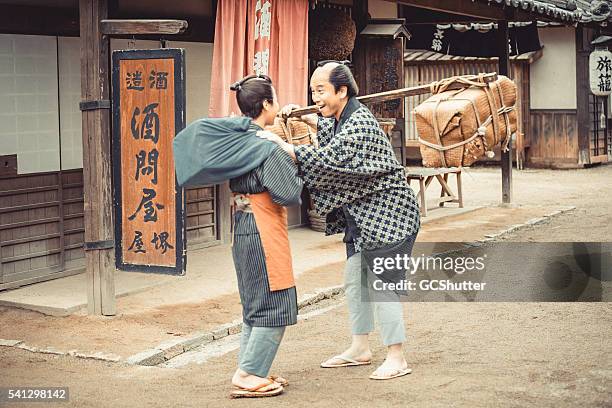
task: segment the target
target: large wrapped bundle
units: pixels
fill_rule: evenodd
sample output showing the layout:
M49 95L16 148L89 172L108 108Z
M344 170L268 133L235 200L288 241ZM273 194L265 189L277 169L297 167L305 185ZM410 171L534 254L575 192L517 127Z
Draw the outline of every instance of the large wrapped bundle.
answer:
M266 129L280 136L285 141L297 145L309 144L316 145L316 136L317 130L312 128L305 123L297 119L288 118L287 120L276 117L274 125L266 126Z
M424 167L454 167L469 166L485 154L491 155L494 147L501 143L502 149L506 149L513 133L517 131L517 112L515 108L517 96L517 88L513 81L500 75L497 80L490 83L466 81L466 87L458 90L449 90L434 94L415 109L416 121Z

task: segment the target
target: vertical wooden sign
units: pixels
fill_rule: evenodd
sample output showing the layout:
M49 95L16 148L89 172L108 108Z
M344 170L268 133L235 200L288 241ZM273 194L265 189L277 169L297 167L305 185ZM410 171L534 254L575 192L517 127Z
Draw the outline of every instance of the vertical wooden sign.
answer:
M172 139L185 125L185 94L184 49L156 49L150 50L113 51L113 158L116 265L118 269L177 274L185 274L185 238L183 221L185 210L182 190L176 183L172 149Z
M367 58L367 77L366 88L364 94L377 93L404 87L403 48L404 44L403 37L394 38L365 38ZM377 118L404 118L404 104L403 99L396 99L394 100L369 104L367 105Z

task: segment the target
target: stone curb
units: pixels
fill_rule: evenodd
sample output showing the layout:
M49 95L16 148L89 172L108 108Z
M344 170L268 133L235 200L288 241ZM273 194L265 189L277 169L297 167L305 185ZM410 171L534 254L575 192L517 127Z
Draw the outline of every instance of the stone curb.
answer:
M494 234L486 234L484 239L475 241L478 242L490 242L494 240L517 230L530 226L534 226L542 223L552 218L565 213L575 210L577 208L574 206L569 206L552 212L547 214L542 217L537 217L529 220L522 224L516 224L511 226L507 229L503 230L498 233Z
M208 332L201 332L187 337L169 341L162 343L153 349L145 350L126 359L126 363L131 365L154 366L165 362L183 353L234 334L239 334L242 330L242 319L218 327L212 331ZM298 309L313 305L325 299L330 299L342 294L344 290L342 286L335 286L318 291L314 294L304 294L298 301Z
M22 341L18 340L0 339L0 346L11 347L17 346L18 345L22 343Z
M34 353L58 355L63 356L67 355L85 359L91 359L109 362L119 362L122 358L117 355L98 352L91 354L80 353L75 350L72 350L65 352L58 350L52 347L42 348L31 346L28 345L19 340L14 340L0 339L0 347L13 347Z

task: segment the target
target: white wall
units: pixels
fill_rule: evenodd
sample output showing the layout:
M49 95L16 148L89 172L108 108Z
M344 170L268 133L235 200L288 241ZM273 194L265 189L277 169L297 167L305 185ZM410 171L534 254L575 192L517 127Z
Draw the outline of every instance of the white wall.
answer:
M576 60L575 28L563 28L545 28L539 29L540 41L544 46L543 57L530 66L530 109L577 109Z
M82 138L82 115L79 109L79 103L81 100L81 86L80 39L76 37L59 37L58 44L59 84L60 118L61 160L62 170L82 168L83 159Z
M83 159L81 113L78 106L81 99L80 38L0 34L0 155L17 154L18 174L54 171L70 169L81 168ZM169 42L168 47L186 48L186 117L188 122L208 115L213 45L208 43ZM132 44L127 40L112 39L111 50L134 48L145 49L159 48L159 42L139 40Z
M0 155L17 154L18 172L23 173L58 171L60 166L58 87L57 52L56 37L0 34Z
M368 10L372 18L397 18L397 3L383 0L368 0Z
M213 43L173 42L169 42L169 47L185 49L186 79L186 116L187 124L197 119L208 116L208 112L210 95L210 84L212 71Z

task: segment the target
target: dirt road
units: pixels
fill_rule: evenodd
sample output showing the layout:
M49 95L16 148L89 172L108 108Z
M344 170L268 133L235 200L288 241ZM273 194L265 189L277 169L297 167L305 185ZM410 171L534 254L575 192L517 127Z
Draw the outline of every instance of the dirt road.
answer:
M512 235L506 239L518 241L541 241L556 242L567 241L612 242L612 165L607 165L588 169L568 170L540 170L530 169L513 172L513 206L548 206L558 204L577 207L572 213L555 218L553 228L548 229L536 226ZM465 169L464 182L466 184L465 199L472 203L480 203L484 205L496 205L500 202L501 192L501 175L499 170L490 168Z
M228 399L230 377L235 367L236 351L200 365L193 364L179 369L121 366L66 357L38 355L23 351L0 349L2 372L0 386L70 386L70 407L244 407L248 406L385 407L411 406L418 407L597 407L612 406L612 349L610 341L612 322L612 308L609 303L536 304L484 303L418 303L406 305L406 320L409 337L407 356L413 371L411 375L393 381L377 382L366 379L373 367L337 369L318 369L320 361L339 352L348 339L347 317L345 306L289 329L273 368L292 382L283 396L265 401L232 401ZM374 364L382 362L383 350L376 335L370 340L375 354Z
M396 381L376 382L366 379L375 366L333 370L317 368L322 360L341 351L348 340L346 305L302 322L288 330L273 370L292 381L283 396L263 401L232 401L228 399L230 377L235 367L237 350L200 364L190 364L180 368L140 367L78 359L73 357L36 354L17 349L0 347L0 386L70 386L70 403L57 406L94 407L225 407L229 406L390 407L404 406L425 407L612 407L612 303L407 303L405 312L408 335L407 356L414 373ZM610 185L612 165L595 169L574 171L526 171L515 174L515 198L519 205L576 205L576 210L539 225L518 231L502 239L518 241L612 241L612 197ZM489 204L499 200L498 175L486 168L469 171L486 189L478 189L468 182L466 188L471 200ZM376 335L370 341L376 356L374 364L382 362L383 350Z

